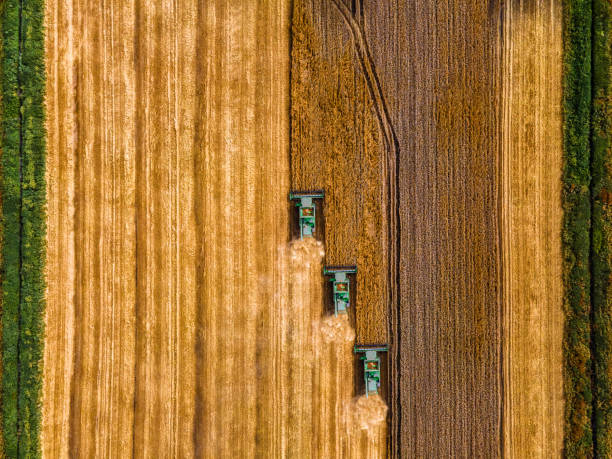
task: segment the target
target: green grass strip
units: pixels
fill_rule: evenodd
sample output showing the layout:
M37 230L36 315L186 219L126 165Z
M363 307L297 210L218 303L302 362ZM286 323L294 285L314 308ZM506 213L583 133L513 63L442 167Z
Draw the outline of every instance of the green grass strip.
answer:
M2 425L6 457L40 457L42 358L44 316L45 205L45 146L44 101L45 78L44 59L44 5L42 0L6 0L1 14L2 38L2 157L0 162L2 169L2 229L4 243L2 249L2 333L2 360L3 364L2 387Z
M20 411L21 429L20 444L20 455L31 457L40 456L41 396L42 388L42 369L44 334L45 281L44 266L46 256L46 193L45 170L46 159L44 98L45 86L44 35L44 0L23 0L22 17L22 68L23 93L22 110L24 122L22 128L23 159L22 176L22 259L21 334Z
M20 176L20 101L18 95L19 29L19 0L6 0L3 6L1 19L2 35L2 105L1 114L2 136L1 179L3 244L2 251L2 366L2 422L5 453L6 457L17 457L18 445L17 425L18 421L17 407L18 391L18 358L20 286L21 257L20 222L21 195Z
M591 132L592 216L592 245L591 249L592 275L592 341L593 363L593 425L595 445L595 457L612 457L612 310L611 253L610 248L612 244L612 162L611 139L612 131L611 90L611 63L612 37L611 33L612 7L609 0L593 0L592 53L592 126Z
M563 255L564 308L566 317L564 339L565 433L564 440L565 457L589 458L593 456L591 417L592 411L590 329L590 230L591 210L590 187L590 126L591 92L591 0L566 0L564 4L564 72L563 105L564 127L563 137L564 155L563 184L563 207L564 211L562 235Z

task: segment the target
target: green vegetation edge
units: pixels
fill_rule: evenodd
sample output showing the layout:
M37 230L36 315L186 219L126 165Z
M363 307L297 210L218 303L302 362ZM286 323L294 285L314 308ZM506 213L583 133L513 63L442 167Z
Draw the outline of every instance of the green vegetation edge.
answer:
M564 453L566 457L593 457L593 447L591 417L592 413L590 332L591 328L590 229L591 223L590 174L590 121L591 99L591 26L592 19L591 0L568 0L563 3L564 39L563 117L564 122L563 137L564 160L562 197L564 213L562 227L565 328L564 333L564 372L565 418Z
M611 280L612 212L612 146L611 139L612 131L611 90L611 59L612 41L611 32L612 6L609 0L593 0L592 51L592 85L591 138L592 245L591 250L592 278L592 309L593 405L593 421L595 457L612 457L612 284Z
M20 125L19 120L20 104L17 94L17 68L19 60L19 9L17 0L6 0L3 6L1 19L2 35L2 105L1 109L2 143L1 173L2 219L3 244L2 249L2 422L5 455L9 457L17 457L17 429L18 363L16 350L19 337L18 320L20 289L20 229L19 225L20 203L19 159L20 153Z
M3 5L0 18L2 30L2 61L0 65L2 77L2 118L1 123L2 135L1 182L2 202L1 225L3 237L2 258L2 422L5 457L40 457L41 398L44 319L44 303L45 281L44 277L46 217L44 94L45 86L44 47L44 0L6 0Z

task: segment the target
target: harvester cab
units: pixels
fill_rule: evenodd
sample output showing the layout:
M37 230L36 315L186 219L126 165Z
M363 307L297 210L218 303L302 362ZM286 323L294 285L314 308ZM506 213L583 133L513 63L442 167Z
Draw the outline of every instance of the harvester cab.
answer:
M355 274L357 270L356 266L328 266L323 269L324 276L333 276L330 280L333 285L333 298L335 315L347 313L347 309L350 305L350 282L347 274Z
M360 358L364 363L364 369L365 391L366 396L375 395L377 394L380 386L381 360L378 353L388 351L388 345L355 345L354 350L355 353L363 353L364 355Z
M312 199L320 199L324 198L324 193L321 189L317 191L306 191L300 192L296 191L290 192L289 199L293 201L297 201L296 206L299 210L299 216L300 236L301 240L305 237L312 237L315 231L316 215L316 207Z

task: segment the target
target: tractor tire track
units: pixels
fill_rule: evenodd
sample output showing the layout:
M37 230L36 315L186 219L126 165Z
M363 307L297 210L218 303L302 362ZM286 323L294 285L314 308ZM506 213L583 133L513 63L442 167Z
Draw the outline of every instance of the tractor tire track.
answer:
M387 239L384 243L387 247L387 288L388 302L387 306L389 358L388 362L390 369L389 373L395 376L388 382L389 390L389 404L397 408L391 412L392 419L391 423L395 428L391 430L390 444L396 445L396 450L401 451L401 438L397 428L402 424L399 394L399 383L401 379L400 353L401 347L399 324L401 308L398 294L400 287L400 279L399 275L401 230L400 219L399 194L400 184L399 180L400 146L389 113L378 75L372 58L364 28L364 12L362 0L355 1L353 13L342 0L332 0L350 29L356 52L372 103L384 141L385 159L383 175L386 179L384 188L386 193L385 197L387 222Z

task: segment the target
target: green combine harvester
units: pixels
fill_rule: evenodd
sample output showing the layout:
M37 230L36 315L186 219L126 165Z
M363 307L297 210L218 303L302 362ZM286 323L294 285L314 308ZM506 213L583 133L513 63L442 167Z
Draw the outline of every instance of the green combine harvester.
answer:
M323 272L324 276L333 276L330 280L333 284L333 294L335 313L336 317L340 313L347 313L347 309L350 305L350 282L347 276L349 274L357 274L357 266L329 266L323 268Z
M293 201L297 200L296 206L299 210L300 239L307 237L312 237L315 231L316 215L316 207L312 199L324 199L324 193L321 189L316 191L301 191L303 192L296 191L290 192L289 199Z
M381 361L378 352L388 352L388 345L355 345L354 350L355 353L362 353L366 354L359 359L364 360L364 371L365 389L366 397L373 395L377 395L380 387L380 377Z

